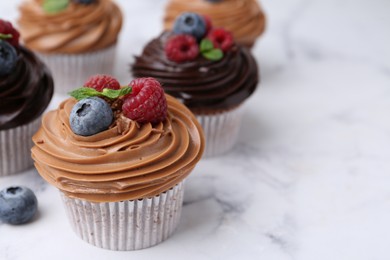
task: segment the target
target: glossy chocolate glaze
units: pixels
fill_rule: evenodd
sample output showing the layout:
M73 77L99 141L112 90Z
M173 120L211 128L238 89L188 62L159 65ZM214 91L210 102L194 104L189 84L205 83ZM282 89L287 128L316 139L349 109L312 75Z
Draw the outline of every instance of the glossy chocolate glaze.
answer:
M18 61L12 73L3 77L0 77L0 130L10 129L30 122L39 117L47 107L53 95L53 80L50 72L44 64L30 51L23 47L19 47Z
M179 99L194 112L201 111L230 109L240 104L254 92L259 81L258 68L255 60L248 49L237 45L232 48L220 61L211 61L206 59L200 55L193 61L182 63L178 63L168 60L164 51L164 47L167 40L171 34L167 31L146 45L141 56L135 57L135 61L131 68L132 72L135 77L154 77L163 84L165 91Z

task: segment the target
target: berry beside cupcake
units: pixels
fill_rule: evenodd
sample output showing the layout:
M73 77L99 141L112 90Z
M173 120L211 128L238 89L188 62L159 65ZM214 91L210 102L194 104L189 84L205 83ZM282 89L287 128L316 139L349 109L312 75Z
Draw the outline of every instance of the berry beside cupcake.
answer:
M171 0L167 3L164 20L164 28L168 30L172 29L177 16L184 12L195 12L209 17L217 27L223 27L233 33L234 37L239 44L251 48L255 43L257 38L264 32L266 21L265 16L257 0L190 0Z
M0 19L0 124L0 176L10 175L27 169L34 165L31 159L30 150L33 145L31 138L38 129L40 122L40 116L47 107L53 95L53 81L50 73L46 66L29 50L23 46L19 45L19 32L15 30L11 23Z
M118 36L122 26L122 15L118 6L112 0L25 0L20 7L20 15L18 23L22 39L25 45L37 53L49 67L52 71L56 85L56 93L66 94L73 86L81 86L84 80L90 75L101 73L112 73Z
M89 79L83 87L72 92L73 97L62 102L57 110L48 112L43 118L42 126L33 138L35 145L31 151L37 170L43 178L60 190L71 223L76 233L84 240L98 247L114 250L132 250L146 248L161 242L171 235L177 226L180 217L183 195L183 182L201 158L204 147L204 137L200 126L193 114L183 105L171 96L165 94L159 82L152 78L142 78L133 80L128 86L121 87L115 79L109 76L98 75Z
M136 77L150 76L155 78L162 83L165 91L179 99L196 115L204 130L206 138L206 156L218 155L228 151L233 147L237 139L241 122L243 103L255 90L259 81L258 68L255 60L248 49L237 44L230 32L222 28L214 28L211 21L206 17L193 13L184 13L177 18L172 31L166 31L146 45L141 55L136 57L131 67L132 74Z

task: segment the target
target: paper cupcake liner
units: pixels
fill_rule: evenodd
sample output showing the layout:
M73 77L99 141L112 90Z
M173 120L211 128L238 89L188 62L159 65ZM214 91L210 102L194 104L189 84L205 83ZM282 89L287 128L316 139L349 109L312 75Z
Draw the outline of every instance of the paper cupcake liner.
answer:
M95 74L112 74L115 58L116 48L116 44L103 50L84 54L59 54L49 55L40 53L38 55L50 69L53 75L55 86L55 92L61 94L66 94L71 91L82 86L89 77Z
M31 151L30 151L33 146L32 137L38 130L41 123L41 117L29 123L15 128L4 130L0 130L0 176L6 176L17 173L21 172L33 166L33 161L31 157Z
M216 114L205 115L195 114L202 127L204 131L206 141L206 145L204 154L203 158L207 158L220 155L225 153L232 149L237 141L242 119L243 111L243 107L241 104L239 107L232 109L228 111L224 111Z
M149 199L115 202L97 203L71 198L61 193L66 210L72 226L77 235L87 242L95 246L111 250L124 251L137 250L153 246L167 239L175 230L179 222L182 207L184 182L181 182L173 188L168 191Z

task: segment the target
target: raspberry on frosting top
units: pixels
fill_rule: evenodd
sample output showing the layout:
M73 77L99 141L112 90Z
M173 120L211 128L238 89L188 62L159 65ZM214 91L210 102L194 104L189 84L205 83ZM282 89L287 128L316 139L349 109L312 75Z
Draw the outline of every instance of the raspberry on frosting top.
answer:
M195 13L186 12L176 18L173 28L173 36L169 38L165 46L165 52L168 59L178 63L195 60L200 53L205 58L212 61L217 61L223 58L225 53L229 51L234 45L234 40L231 33L222 28L213 28L212 22L207 16L203 16Z
M50 54L75 54L98 51L109 47L116 43L122 24L122 15L118 6L112 0L43 0L25 0L20 7L20 17L18 22L23 41L27 47L35 51Z
M105 75L97 75L86 82L85 86L71 93L73 97L64 101L57 110L48 112L43 118L42 126L33 138L35 145L32 150L32 155L39 173L45 179L70 197L99 202L130 200L152 197L170 189L183 180L192 170L200 159L204 149L204 137L200 126L193 114L177 100L163 92L160 83L152 78L144 78L136 79L127 86L116 89L117 85L112 77ZM100 128L101 123L113 116L110 126L106 129L89 135L76 134L73 130L89 131L95 127ZM77 124L85 124L84 119L89 124L84 127L72 126L74 113L79 119ZM95 121L96 116L101 119ZM107 107L112 110L109 113ZM91 112L94 116L88 116Z

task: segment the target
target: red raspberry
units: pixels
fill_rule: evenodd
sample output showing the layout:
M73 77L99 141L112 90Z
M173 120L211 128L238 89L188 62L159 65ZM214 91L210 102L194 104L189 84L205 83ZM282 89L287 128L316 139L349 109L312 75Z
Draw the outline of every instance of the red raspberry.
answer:
M217 28L211 30L208 35L207 38L213 42L215 48L219 48L223 51L225 52L229 50L234 44L234 42L233 35L228 31L222 28Z
M12 36L12 38L8 39L4 39L7 41L12 45L15 47L18 47L19 45L19 37L20 35L18 31L14 28L10 22L0 19L0 33L3 34L11 34Z
M206 15L203 15L204 20L206 25L206 35L208 34L213 27L212 22L210 17Z
M120 89L120 84L116 79L109 75L98 75L100 74L92 76L88 79L88 80L84 85L84 87L94 88L96 90L100 92L102 92L104 88L113 89L115 90Z
M165 95L160 83L156 79L152 78L139 78L134 80L128 85L132 87L132 93L127 95L122 106L123 114L130 119L131 119L140 123L157 123L165 120L167 113L167 104Z
M196 40L193 36L189 35L185 35L183 34L181 35L177 35L170 38L167 43L165 47L165 52L169 60L177 62L181 62L194 60L198 55L199 53L199 48Z

